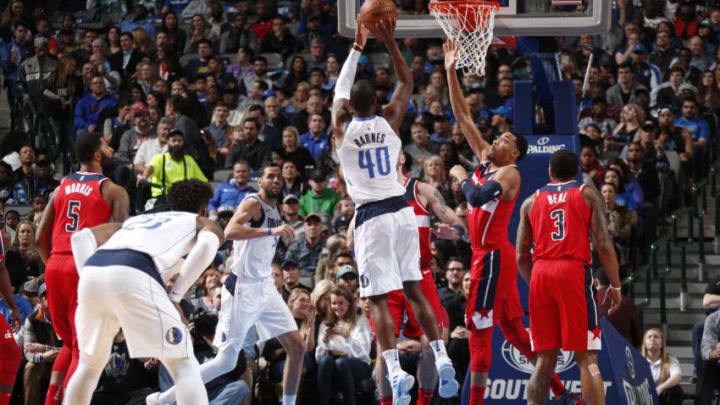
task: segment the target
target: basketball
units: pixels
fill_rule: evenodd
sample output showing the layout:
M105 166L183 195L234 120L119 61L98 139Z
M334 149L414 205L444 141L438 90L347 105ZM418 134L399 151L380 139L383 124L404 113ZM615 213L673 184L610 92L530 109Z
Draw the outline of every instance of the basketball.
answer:
M382 21L391 21L396 20L398 15L397 8L393 0L366 0L360 10L358 17L358 22L363 22L373 36L377 37L376 32L376 25Z

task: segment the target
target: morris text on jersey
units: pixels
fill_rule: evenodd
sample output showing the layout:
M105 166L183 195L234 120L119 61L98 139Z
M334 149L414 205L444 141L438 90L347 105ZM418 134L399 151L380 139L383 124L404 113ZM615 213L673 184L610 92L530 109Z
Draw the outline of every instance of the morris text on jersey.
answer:
M385 135L384 133L366 133L359 136L353 140L357 147L362 147L369 144L375 143L382 144L384 143Z
M84 183L71 183L65 186L65 195L69 195L73 193L80 193L88 197L93 191L93 187L89 186Z

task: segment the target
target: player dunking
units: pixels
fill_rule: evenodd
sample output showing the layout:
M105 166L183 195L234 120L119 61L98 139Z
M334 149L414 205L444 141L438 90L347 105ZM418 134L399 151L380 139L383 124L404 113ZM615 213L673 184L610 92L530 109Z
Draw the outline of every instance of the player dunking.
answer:
M440 336L432 307L422 293L419 282L422 278L419 266L419 237L413 211L404 198L405 188L397 182L396 166L402 146L397 134L408 104L413 85L413 79L409 68L393 37L395 23L380 22L376 37L388 47L398 80L391 102L375 115L377 108L375 91L369 82L362 80L353 85L357 63L367 39L367 30L360 24L356 32L353 48L343 66L335 88L335 97L332 109L332 128L338 153L350 196L358 207L353 230L360 281L360 296L369 297L371 314L374 321L378 347L387 365L395 404L407 404L410 399L408 392L414 384L414 377L404 372L399 365L393 321L388 309L387 292L403 289L430 343L435 359L441 388L454 379L455 373ZM441 396L451 396L456 394L440 389Z
M483 405L487 379L492 359L492 333L494 325L499 325L506 339L532 362L536 355L531 349L529 335L520 319L524 314L516 284L518 269L513 245L509 242L507 228L520 191L521 175L515 164L526 155L528 144L523 135L505 132L490 145L483 138L472 120L469 107L464 99L456 71L457 43L451 38L444 43L445 65L453 112L470 146L481 162L470 180L463 166L454 166L449 174L459 181L468 204L468 224L473 250L470 278L470 293L466 307L466 321L471 332L469 340L470 352L470 405ZM564 402L569 395L555 373L552 380L553 393L557 396L565 396Z
M4 317L0 315L0 405L8 405L11 397L16 377L22 358L22 351L18 346L14 340L13 331L18 331L22 323L21 316L19 312L14 299L12 287L9 276L4 260L4 245L2 232L0 232L0 298L4 298L9 310L11 325L8 325Z
M442 196L434 187L415 178L405 177L404 173L409 171L408 156L401 152L397 170L399 183L406 188L405 198L414 211L418 228L420 248L420 266L423 277L420 284L423 293L432 307L438 322L438 329L442 332L449 326L443 323L443 311L430 267L432 258L431 247L431 235L434 234L442 239L456 240L467 233L462 221L446 204ZM421 341L422 356L419 360L417 375L419 388L417 405L429 405L432 399L437 378L437 374L433 362L434 358L427 338L419 325L409 302L400 290L388 292L388 306L395 325L395 336L399 337L401 330L404 337ZM388 405L392 400L385 363L379 360L376 364L377 382L381 405ZM441 391L455 393L458 387L457 381L452 380L439 387ZM430 223L430 216L434 213L442 222L433 229Z
M520 222L517 238L517 259L520 271L524 278L530 281L529 310L533 351L538 351L537 364L527 389L528 404L545 405L548 395L548 385L557 360L558 348L575 351L575 359L580 370L583 399L590 405L605 405L604 385L597 361L597 351L601 349L601 333L598 322L599 317L592 287L591 259L589 230L592 234L592 243L611 282L612 311L618 308L621 298L617 259L608 233L603 200L597 191L575 181L579 165L576 154L568 150L560 150L551 155L549 171L551 182L526 199L522 205ZM534 248L531 264L530 249L533 242Z
M267 164L261 168L258 183L261 191L246 196L236 210L225 230L226 239L233 240L233 258L232 271L223 286L221 310L213 344L219 348L217 355L211 360L202 364L200 368L203 381L208 382L235 369L240 350L249 329L255 325L261 342L276 336L287 354L283 375L283 405L294 405L302 369L302 361L304 353L304 343L297 329L297 325L288 307L275 287L272 275L271 264L279 237L294 240L294 229L282 220L276 204L282 195L282 180L280 167L274 164ZM154 393L147 397L147 405L172 403L175 397L175 389L181 388L176 381L175 387L162 393Z
M121 328L124 333L131 358L156 358L165 365L178 387L178 405L207 405L208 398L201 379L198 362L193 353L192 339L173 302L178 302L212 261L223 240L222 229L204 216L212 193L210 185L196 180L174 182L167 195L168 205L172 211L136 216L121 223L111 223L83 230L72 235L72 250L75 262L80 269L76 323L80 357L79 364L67 387L65 404L90 405L94 390L110 356L113 339ZM165 282L178 274L169 296L165 289Z
M64 178L51 197L43 214L37 233L36 242L39 253L46 265L45 278L50 313L54 329L63 341L63 346L53 365L50 383L45 405L58 405L62 398L62 388L68 381L77 365L79 355L75 327L75 311L77 304L78 273L73 260L70 242L72 234L82 229L106 223L111 219L115 222L123 222L129 215L129 199L126 191L103 175L103 170L112 167L113 151L101 134L86 134L79 137L75 144L75 153L81 164L80 170Z

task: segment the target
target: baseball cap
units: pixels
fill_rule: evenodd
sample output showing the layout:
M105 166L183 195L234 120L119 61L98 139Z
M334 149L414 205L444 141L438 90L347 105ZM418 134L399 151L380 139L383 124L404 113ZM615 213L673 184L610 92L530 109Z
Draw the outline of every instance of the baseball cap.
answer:
M288 267L299 267L296 261L292 259L285 259L281 264L281 269L283 269L283 270Z
M34 38L34 47L37 48L48 47L48 39L43 36L38 36Z
M315 181L323 181L327 180L326 176L325 175L321 169L316 169L312 170L309 176L309 179Z
M174 129L168 134L168 138L175 136L180 136L184 138L184 133L179 129Z
M685 91L690 91L694 93L697 93L698 91L696 87L689 83L685 82L679 86L679 90L680 92Z
M322 223L322 219L320 215L316 213L309 213L311 214L307 214L304 218L304 222L307 222L312 218L316 219L317 221Z
M634 45L632 49L632 52L635 53L641 53L645 54L649 52L648 51L644 44L639 43L635 45Z
M507 119L512 119L512 108L506 105L503 105L489 111L493 114L501 115Z
M263 99L271 97L276 97L276 95L275 91L269 89L262 92L261 97Z
M22 291L28 295L35 296L39 295L38 294L39 287L37 281L33 280L26 281L23 285Z
M714 24L709 20L706 19L702 21L699 26L702 27L711 28L709 29L714 29Z
M584 126L584 129L586 129L589 127L593 127L600 131L600 128L597 122L593 121L589 122Z
M294 200L294 201L298 202L300 200L293 194L289 194L285 196L282 201L283 203L287 203Z
M336 274L336 280L339 279L348 274L352 274L357 278L358 274L354 267L346 264L346 265L341 266L338 270Z
M647 132L652 131L656 129L656 126L654 122L650 120L648 120L643 123L642 129Z

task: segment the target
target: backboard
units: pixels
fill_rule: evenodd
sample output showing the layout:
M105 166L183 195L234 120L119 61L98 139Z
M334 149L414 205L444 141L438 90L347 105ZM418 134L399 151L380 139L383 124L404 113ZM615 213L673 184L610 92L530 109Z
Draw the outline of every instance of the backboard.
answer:
M611 19L610 15L611 7L610 0L572 0L502 0L500 8L495 18L494 36L573 36L605 33L609 31ZM401 38L415 37L424 38L444 38L445 34L428 10L427 0L394 0L398 6L398 18L396 28L396 37ZM362 0L338 0L338 32L349 39L353 37Z

